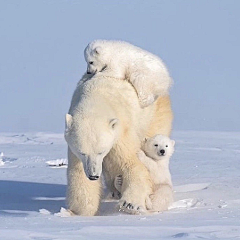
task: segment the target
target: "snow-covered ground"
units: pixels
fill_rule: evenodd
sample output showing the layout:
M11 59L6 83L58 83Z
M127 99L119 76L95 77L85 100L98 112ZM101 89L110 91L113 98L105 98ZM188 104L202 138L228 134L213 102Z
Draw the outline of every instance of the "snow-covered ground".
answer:
M175 190L175 202L169 212L151 215L134 216L125 214L116 210L116 202L103 201L99 217L68 217L64 211L65 205L66 177L66 144L61 134L39 133L10 134L6 133L0 134L0 149L3 153L0 157L0 240L29 240L49 240L112 239L193 239L197 238L208 239L240 239L240 133L204 132L174 132L173 137L176 141L176 150L170 164Z

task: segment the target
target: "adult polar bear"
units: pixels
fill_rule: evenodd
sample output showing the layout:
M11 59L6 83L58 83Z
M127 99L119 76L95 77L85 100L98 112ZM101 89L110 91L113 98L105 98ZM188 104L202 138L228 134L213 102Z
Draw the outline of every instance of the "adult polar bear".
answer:
M89 80L84 81L85 77L79 83L73 95L69 112L66 116L66 125L65 138L68 144L68 156L69 164L67 173L68 177L67 203L70 210L75 214L89 216L94 215L98 212L101 196L101 182L100 177L103 164L103 172L105 176L107 185L111 191L115 191L114 184L114 180L117 175L123 175L122 197L119 202L120 207L131 213L137 213L142 210L145 210L145 203L146 199L152 191L152 183L148 172L146 168L137 157L137 154L145 137L151 137L157 134L169 135L171 131L172 119L172 114L169 96L160 97L151 105L143 109L140 106L136 92L129 82L110 77L106 77L103 73L98 73Z

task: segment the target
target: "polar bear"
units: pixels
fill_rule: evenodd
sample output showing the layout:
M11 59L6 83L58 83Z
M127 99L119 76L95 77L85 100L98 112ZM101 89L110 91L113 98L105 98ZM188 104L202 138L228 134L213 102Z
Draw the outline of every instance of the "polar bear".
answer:
M89 43L84 52L86 63L87 61L87 74L94 74L100 71L105 76L117 78L123 80L127 79L134 87L138 95L141 107L145 107L151 104L160 96L167 95L172 82L168 70L160 58L155 55L140 48L123 41L101 40L96 40L90 43Z
M106 77L96 74L91 79L86 81L86 76L83 76L83 81L79 82L73 95L69 111L66 115L66 121L65 138L68 144L68 159L69 163L67 171L67 177L68 181L67 190L67 204L70 211L78 215L91 216L97 214L101 197L101 173L103 172L107 186L111 192L117 191L114 186L114 182L115 176L119 175L123 176L124 183L122 187L122 196L119 202L120 208L130 213L135 214L145 210L145 200L148 195L151 194L153 185L148 170L138 158L137 153L142 143L146 137L151 137L157 134L169 135L171 131L172 120L173 119L170 100L169 96L159 97L151 106L141 109L136 92L129 82L125 81L120 81L116 78Z
M142 150L139 151L138 156L139 160L144 164L149 171L152 180L154 184L154 191L146 200L146 206L148 210L157 211L162 211L167 210L169 206L173 201L173 196L171 176L169 169L169 161L174 151L175 141L166 136L160 135L155 135L154 137L146 139L145 140L142 147ZM121 193L121 189L123 182L122 176L120 175L115 178L114 184L117 190ZM162 198L163 194L163 188L164 190L164 198Z
M162 211L167 210L169 206L173 203L173 195L171 175L169 169L169 161L174 151L175 141L166 136L161 135L157 135L153 137L146 139L142 147L142 151L139 152L138 157L143 163L149 171L152 181L153 179L154 187L153 194L150 195L150 202L148 197L147 199L147 208L153 211ZM164 194L164 198L162 197Z

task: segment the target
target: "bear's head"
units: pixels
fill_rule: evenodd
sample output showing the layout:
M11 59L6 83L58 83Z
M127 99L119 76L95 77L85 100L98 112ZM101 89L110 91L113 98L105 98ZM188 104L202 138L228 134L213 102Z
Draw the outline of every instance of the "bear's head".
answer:
M95 73L104 71L107 67L109 59L109 57L107 53L102 46L104 43L98 41L94 41L94 42L89 43L87 47L85 48L84 53L85 59L87 63L87 74L95 74Z
M155 136L151 138L145 139L145 141L142 148L146 155L156 161L161 160L167 157L168 158L170 158L172 155L174 151L174 149L175 141L170 139L169 137L161 135L155 135Z
M119 129L118 119L114 118L108 119L101 117L95 116L94 118L90 118L87 116L83 116L80 114L73 114L75 115L66 114L66 119L65 138L72 152L78 159L82 161L85 173L87 177L91 180L96 180L100 177L102 170L102 163L104 158L109 152L114 144L116 140L118 135ZM92 119L91 121L88 119Z

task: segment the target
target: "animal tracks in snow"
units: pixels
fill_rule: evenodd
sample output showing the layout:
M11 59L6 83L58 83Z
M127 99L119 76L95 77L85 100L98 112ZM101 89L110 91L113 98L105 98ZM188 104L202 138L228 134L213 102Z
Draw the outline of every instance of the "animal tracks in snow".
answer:
M174 192L178 193L189 192L201 190L207 189L211 184L212 183L197 183L195 184L188 184L176 186L174 186Z

